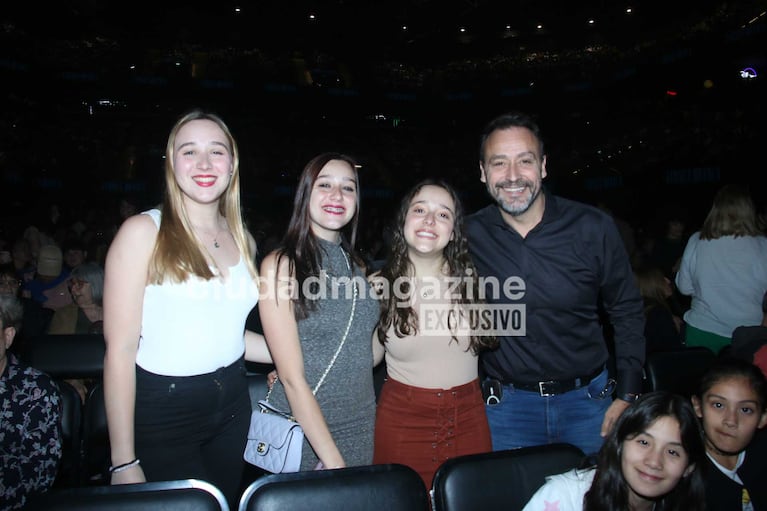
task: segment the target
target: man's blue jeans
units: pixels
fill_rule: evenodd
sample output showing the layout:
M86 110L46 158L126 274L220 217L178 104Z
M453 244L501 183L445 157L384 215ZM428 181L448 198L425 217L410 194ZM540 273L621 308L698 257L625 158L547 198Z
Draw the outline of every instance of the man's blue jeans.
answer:
M603 392L608 386L607 369L586 385L566 393L550 396L542 396L537 392L517 390L511 384L503 386L502 400L496 405L485 405L491 431L493 447L495 451L522 447L562 442L572 444L578 447L587 455L597 453L603 442L600 432L605 413L612 402L611 391Z

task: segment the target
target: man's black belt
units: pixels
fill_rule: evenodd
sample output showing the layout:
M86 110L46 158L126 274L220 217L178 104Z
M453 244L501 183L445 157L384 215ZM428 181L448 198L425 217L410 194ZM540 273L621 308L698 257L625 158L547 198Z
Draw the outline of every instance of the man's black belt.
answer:
M520 390L537 392L542 396L551 396L565 393L586 386L604 370L604 366L600 366L589 374L569 379L540 381L536 382L523 382L511 379L501 381L505 385L511 385L516 389Z

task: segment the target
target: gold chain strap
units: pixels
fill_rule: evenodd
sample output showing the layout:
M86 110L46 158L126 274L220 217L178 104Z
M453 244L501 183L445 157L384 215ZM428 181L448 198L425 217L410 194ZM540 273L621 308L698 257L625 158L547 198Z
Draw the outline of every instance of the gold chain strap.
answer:
M324 382L329 372L335 363L347 339L355 315L358 292L357 284L354 278L354 274L352 270L348 256L342 248L342 254L344 257L347 267L350 271L353 288L352 306L349 318L343 335L341 341L330 362L312 391L312 394L316 396L319 389ZM274 386L274 384L268 390L265 400L268 401ZM273 382L276 384L278 378Z

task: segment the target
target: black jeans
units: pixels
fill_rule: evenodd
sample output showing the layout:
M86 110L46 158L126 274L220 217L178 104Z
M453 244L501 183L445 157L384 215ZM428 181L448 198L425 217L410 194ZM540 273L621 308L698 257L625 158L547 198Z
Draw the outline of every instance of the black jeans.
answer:
M244 360L240 359L231 365L206 374L184 377L156 375L137 366L135 428L136 452L148 482L192 478L208 481L221 489L231 506L237 507L244 465L243 454L247 438L251 412Z

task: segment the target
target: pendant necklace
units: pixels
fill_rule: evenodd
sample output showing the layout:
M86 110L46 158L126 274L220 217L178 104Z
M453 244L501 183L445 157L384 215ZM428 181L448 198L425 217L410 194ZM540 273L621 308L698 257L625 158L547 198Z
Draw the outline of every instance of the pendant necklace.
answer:
M216 233L214 237L213 244L214 248L218 249L220 246L219 242L217 240L218 235L222 233L223 229L221 228L219 228Z
M221 230L223 229L219 228L216 233L214 237L213 244L214 248L216 249L220 248L220 245L218 241L217 240L218 234L219 234L223 231Z
M414 278L414 285L418 291L418 294L424 299L433 299L442 294L442 281L434 277L423 277L419 278Z
M216 249L220 248L220 244L217 239L218 235L222 233L223 229L222 228L218 228L213 238L213 247ZM201 242L202 241L200 235L196 233L198 238ZM204 233L208 235L210 234L208 233Z

